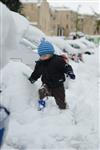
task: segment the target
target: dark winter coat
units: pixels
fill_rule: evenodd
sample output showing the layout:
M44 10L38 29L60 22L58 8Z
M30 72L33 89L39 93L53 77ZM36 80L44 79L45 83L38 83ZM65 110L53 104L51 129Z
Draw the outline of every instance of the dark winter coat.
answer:
M32 81L36 81L37 79L41 77L41 79L43 83L44 84L45 84L50 88L54 88L62 86L64 81L65 81L65 74L66 74L70 73L68 72L73 73L73 70L71 66L65 62L63 58L62 57L57 55L53 55L50 59L44 61L40 60L36 62L36 65L34 70L29 79L32 83Z

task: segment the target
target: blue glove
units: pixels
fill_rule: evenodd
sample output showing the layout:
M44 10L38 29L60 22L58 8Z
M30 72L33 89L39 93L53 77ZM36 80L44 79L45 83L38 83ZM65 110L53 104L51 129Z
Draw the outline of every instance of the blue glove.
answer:
M75 74L73 72L69 72L68 75L70 78L74 80L75 78Z

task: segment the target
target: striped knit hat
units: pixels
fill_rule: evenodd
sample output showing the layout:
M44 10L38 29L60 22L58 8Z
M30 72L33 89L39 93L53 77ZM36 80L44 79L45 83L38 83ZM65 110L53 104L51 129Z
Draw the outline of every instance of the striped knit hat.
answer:
M43 38L41 41L40 45L38 47L38 53L40 56L48 54L54 54L54 49L53 45L49 42L47 41Z

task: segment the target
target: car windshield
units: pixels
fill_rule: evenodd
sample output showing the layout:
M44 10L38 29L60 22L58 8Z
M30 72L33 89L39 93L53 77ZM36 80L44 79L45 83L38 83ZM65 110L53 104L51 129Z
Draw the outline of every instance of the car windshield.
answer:
M69 44L74 48L79 49L81 48L76 44L71 44L73 43Z
M83 41L81 42L87 46L87 43Z

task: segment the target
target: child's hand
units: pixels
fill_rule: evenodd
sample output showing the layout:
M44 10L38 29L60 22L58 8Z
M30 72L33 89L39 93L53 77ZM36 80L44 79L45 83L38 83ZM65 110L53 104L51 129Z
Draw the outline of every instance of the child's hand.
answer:
M29 80L31 83L32 84L34 84L35 80L32 80L30 77Z
M71 72L69 72L68 75L70 78L74 80L75 78L75 74Z

